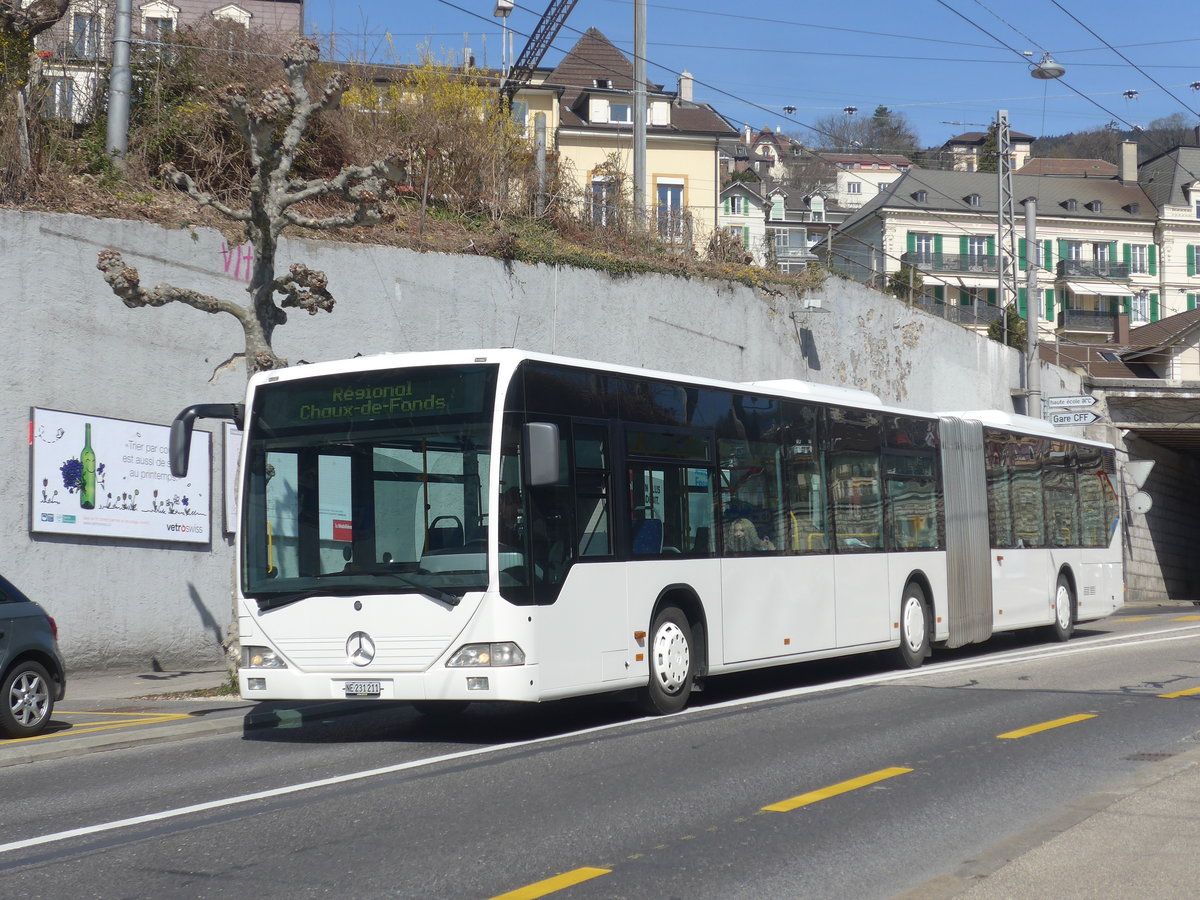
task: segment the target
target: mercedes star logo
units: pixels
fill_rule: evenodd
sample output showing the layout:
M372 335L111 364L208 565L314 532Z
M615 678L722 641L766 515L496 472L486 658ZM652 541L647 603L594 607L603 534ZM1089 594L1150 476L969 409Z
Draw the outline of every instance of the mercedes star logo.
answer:
M371 663L375 655L375 644L373 640L367 633L359 631L352 634L346 642L346 651L349 661L358 666L365 666Z

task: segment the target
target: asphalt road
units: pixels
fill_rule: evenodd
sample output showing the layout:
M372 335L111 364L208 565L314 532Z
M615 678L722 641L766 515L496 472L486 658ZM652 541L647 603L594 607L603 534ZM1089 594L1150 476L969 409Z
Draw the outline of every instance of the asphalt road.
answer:
M1006 635L981 648L942 654L919 672L894 672L873 656L715 680L687 713L662 719L640 719L621 702L594 700L473 710L453 722L430 722L403 705L369 705L366 714L320 718L281 714L277 728L214 735L0 769L0 879L5 897L202 897L519 898L892 898L977 859L1088 793L1121 781L1162 756L1197 746L1197 695L1179 693L1200 686L1200 623L1128 616L1086 626L1065 646Z

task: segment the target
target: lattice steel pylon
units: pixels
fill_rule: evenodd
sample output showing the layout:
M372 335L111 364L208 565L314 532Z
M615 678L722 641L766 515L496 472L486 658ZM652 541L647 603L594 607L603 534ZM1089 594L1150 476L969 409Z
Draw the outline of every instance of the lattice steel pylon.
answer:
M998 211L997 266L998 286L997 297L1002 316L1004 344L1008 343L1009 322L1008 317L1009 304L1015 302L1018 296L1018 264L1014 198L1012 178L1012 142L1007 110L998 110L996 122L997 168L998 182Z
M538 22L524 47L509 71L500 89L501 98L506 104L510 103L518 90L529 81L578 0L552 0Z

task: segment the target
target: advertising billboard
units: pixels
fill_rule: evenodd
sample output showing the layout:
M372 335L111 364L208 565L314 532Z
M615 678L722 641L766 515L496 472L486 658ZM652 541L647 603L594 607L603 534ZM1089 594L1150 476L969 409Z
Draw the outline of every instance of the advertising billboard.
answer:
M197 430L192 435L190 474L181 480L170 475L168 426L34 408L29 429L32 461L31 498L32 532L209 544L211 536L211 434Z

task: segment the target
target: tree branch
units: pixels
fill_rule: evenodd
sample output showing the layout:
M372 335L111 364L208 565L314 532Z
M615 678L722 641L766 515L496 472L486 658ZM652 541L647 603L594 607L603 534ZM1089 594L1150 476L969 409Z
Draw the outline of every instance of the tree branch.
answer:
M336 300L327 291L327 277L323 271L312 270L303 264L296 263L290 266L288 277L276 279L273 286L275 291L283 295L281 306L302 309L313 315L322 310L331 312Z
M177 169L173 163L167 163L161 167L160 171L163 177L178 188L184 190L199 206L211 206L219 212L236 221L245 222L251 221L251 214L246 211L232 209L214 198L206 192L200 191L191 177Z
M249 321L252 315L248 309L236 303L167 284L161 284L149 291L141 287L139 271L134 267L126 265L120 253L112 248L99 252L97 266L114 292L128 308L151 307L160 307L172 302L180 302L208 313L228 313L243 322Z

